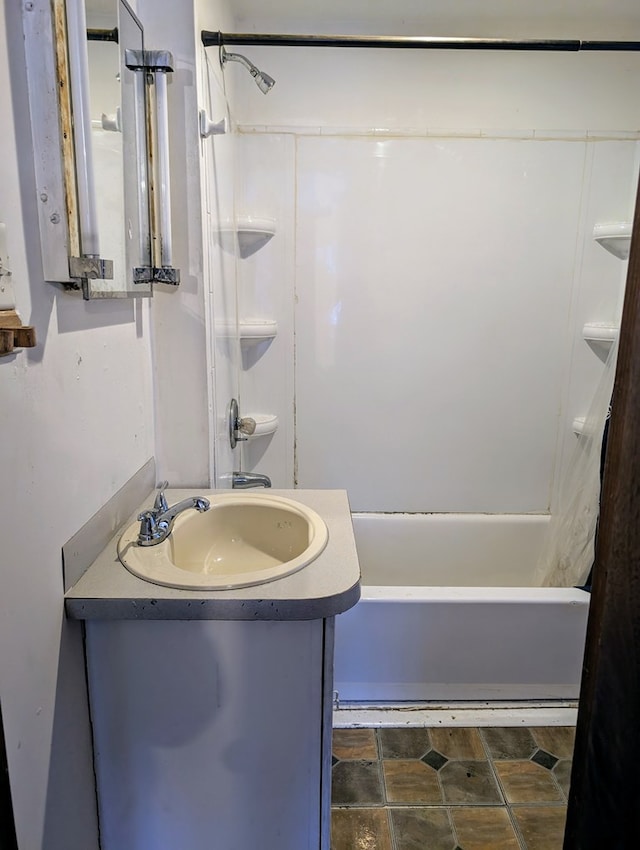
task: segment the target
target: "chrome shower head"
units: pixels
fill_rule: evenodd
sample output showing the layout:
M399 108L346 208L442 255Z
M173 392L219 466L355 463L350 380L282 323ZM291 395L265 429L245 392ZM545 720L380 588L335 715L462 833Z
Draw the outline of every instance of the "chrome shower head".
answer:
M259 71L258 72L256 68L257 73L251 72L258 86L263 93L267 94L275 84L275 80L270 76L264 72Z
M275 84L275 80L270 76L264 72L260 71L254 64L243 55L234 53L228 53L225 49L223 45L220 45L220 61L222 66L229 61L236 61L243 65L249 72L262 92L266 95Z

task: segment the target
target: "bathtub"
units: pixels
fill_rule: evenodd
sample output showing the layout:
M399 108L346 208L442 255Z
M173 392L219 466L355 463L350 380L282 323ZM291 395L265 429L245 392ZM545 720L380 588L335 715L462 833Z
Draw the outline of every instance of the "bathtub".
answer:
M549 517L540 515L406 514L354 514L353 521L362 573L362 601L336 619L334 680L339 702L384 703L469 700L492 701L577 699L590 594L573 588L543 588L531 586L534 567L541 550Z

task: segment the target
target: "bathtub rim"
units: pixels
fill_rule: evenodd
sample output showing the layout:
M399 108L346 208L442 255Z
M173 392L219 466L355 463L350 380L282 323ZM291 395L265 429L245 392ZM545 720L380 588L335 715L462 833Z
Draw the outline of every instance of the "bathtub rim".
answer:
M371 585L361 584L361 602L401 602L406 603L417 602L442 602L471 603L486 602L511 604L523 602L545 604L566 604L589 605L591 594L587 591L577 588L554 587L454 586L419 586Z

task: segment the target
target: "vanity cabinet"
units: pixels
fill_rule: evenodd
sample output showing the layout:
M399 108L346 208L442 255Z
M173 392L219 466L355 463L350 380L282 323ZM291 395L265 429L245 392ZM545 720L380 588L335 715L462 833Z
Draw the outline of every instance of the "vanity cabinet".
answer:
M269 494L297 501L320 514L328 530L326 547L307 565L293 573L259 585L218 590L188 590L149 583L128 570L119 562L117 544L123 529L153 503L154 493L141 504L64 596L67 617L85 621L86 651L102 850L330 850L330 798L334 617L354 606L360 597L360 575L348 501L344 491L273 491ZM194 492L166 491L172 505ZM75 541L69 555L83 548Z
M201 621L87 621L87 651L97 780L103 850L249 850L329 850L332 672L334 618L283 622Z

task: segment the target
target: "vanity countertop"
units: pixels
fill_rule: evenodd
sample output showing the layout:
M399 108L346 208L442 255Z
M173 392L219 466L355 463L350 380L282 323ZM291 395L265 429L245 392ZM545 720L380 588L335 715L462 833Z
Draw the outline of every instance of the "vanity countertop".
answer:
M269 490L268 493L297 501L315 510L326 523L329 534L327 546L317 559L299 571L267 583L248 587L211 591L178 589L154 584L136 577L120 563L117 553L117 542L122 532L136 517L140 511L152 507L154 492L116 533L102 552L65 596L66 613L70 619L85 620L141 619L160 620L170 619L251 620L302 620L326 618L342 612L354 606L360 597L360 573L347 494L341 490ZM167 500L171 504L193 495L211 496L224 491L200 490L191 488L166 490Z

